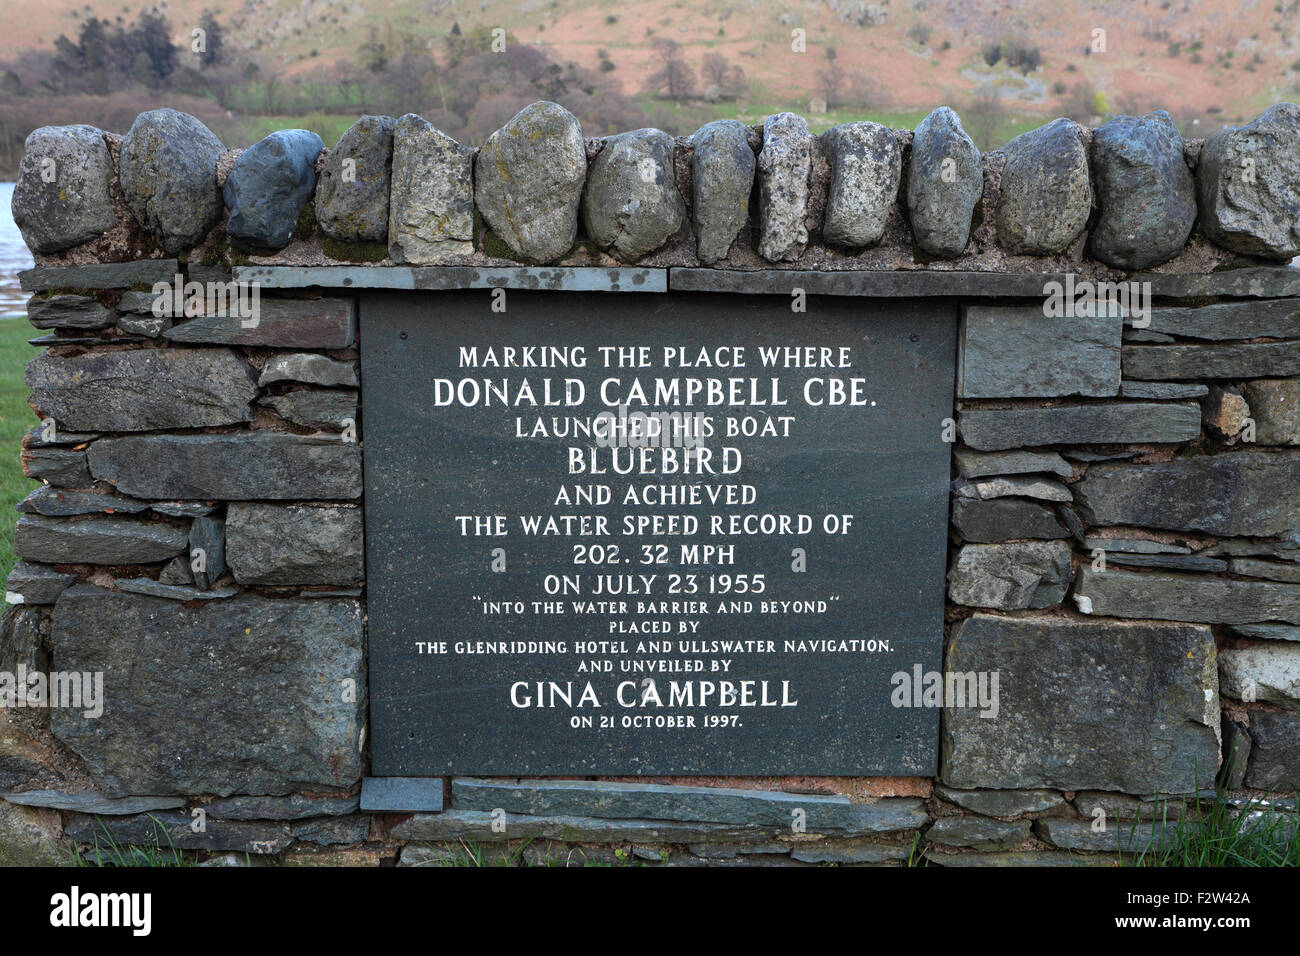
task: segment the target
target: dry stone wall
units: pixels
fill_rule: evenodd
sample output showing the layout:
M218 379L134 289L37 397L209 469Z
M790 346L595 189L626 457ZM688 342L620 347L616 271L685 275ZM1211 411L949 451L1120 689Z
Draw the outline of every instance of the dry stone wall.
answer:
M99 672L113 691L94 719L68 709L6 706L0 713L0 861L53 862L60 846L170 844L214 861L272 854L286 863L440 864L474 843L511 861L634 860L656 865L888 863L1105 863L1156 840L1216 788L1294 820L1300 755L1300 273L1279 264L1300 253L1300 108L1283 103L1202 143L1183 142L1165 113L1119 118L1093 131L1060 119L981 156L950 109L937 109L912 132L856 122L815 137L790 113L757 127L721 120L679 140L650 129L590 140L559 105L531 105L474 151L415 117L363 117L330 149L302 130L275 134L243 152L228 150L192 118L166 109L143 114L123 138L81 126L36 130L28 140L13 209L39 265L23 276L38 353L26 374L39 424L23 441L23 470L43 483L20 504L0 651L0 673ZM593 288L843 295L960 296L945 670L1001 674L1001 720L961 706L944 709L937 778L599 781L437 780L407 800L414 812L372 812L360 789L367 770L364 515L356 291L371 284L412 288ZM300 290L264 288L255 325L230 310L157 309L160 287L282 275ZM1053 283L1127 279L1141 269L1155 296L1153 308L1044 314ZM804 811L807 831L791 831L791 810Z

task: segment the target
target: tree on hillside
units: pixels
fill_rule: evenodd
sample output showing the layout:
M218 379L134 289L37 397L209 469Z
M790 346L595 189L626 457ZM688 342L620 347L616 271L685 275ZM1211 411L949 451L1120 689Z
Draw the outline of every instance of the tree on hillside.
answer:
M200 27L204 32L205 49L199 53L200 69L207 69L221 63L224 59L222 30L212 11L204 11L200 21Z
M655 59L660 66L647 78L647 86L650 91L662 93L677 102L694 94L697 83L695 71L686 60L683 52L676 41L665 37L655 37L653 41Z
M842 104L840 94L849 77L839 62L836 49L832 46L827 46L826 51L827 65L816 73L819 87L826 101L827 109L833 109Z

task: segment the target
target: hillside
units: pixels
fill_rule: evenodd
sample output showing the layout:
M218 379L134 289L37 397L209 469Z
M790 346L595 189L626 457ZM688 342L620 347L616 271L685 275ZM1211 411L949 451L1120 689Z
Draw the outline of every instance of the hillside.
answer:
M306 82L346 59L356 64L363 43L382 43L388 52L438 50L452 30L504 27L515 41L539 47L553 59L604 74L631 97L643 94L653 73L662 66L655 43L666 38L680 43L686 64L698 71L706 54L716 53L743 70L747 83L736 101L718 105L715 114L754 119L780 107L818 113L818 100L841 99L864 111L905 115L946 101L959 107L981 97L1032 122L1064 111L1072 97L1094 114L1142 111L1162 105L1192 132L1247 118L1269 102L1300 97L1300 0L1142 0L1062 4L1057 0L881 0L811 0L793 5L766 0L248 0L218 10L226 47L242 51L278 77ZM80 0L47 0L7 19L0 60L14 62L27 50L50 49L60 32L72 37L87 14L131 19L140 6L98 7ZM172 25L174 42L184 45L210 0L166 0L157 6ZM804 30L806 50L792 51L792 32ZM1105 30L1105 51L1092 52L1096 29Z

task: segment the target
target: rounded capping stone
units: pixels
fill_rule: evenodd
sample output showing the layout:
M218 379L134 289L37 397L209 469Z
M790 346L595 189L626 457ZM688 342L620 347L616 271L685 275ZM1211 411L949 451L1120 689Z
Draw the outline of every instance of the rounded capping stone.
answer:
M167 108L140 113L122 141L119 177L126 204L140 225L151 234L164 252L171 254L181 253L199 244L220 219L224 205L217 179L217 167L225 148L218 137L193 115Z
M674 173L675 144L672 137L660 129L645 128L609 136L588 169L581 206L583 223L587 233L600 248L614 250L624 261L634 261L662 246L681 226L685 217L685 206L677 189Z
M273 132L239 154L223 186L223 197L230 214L226 226L227 234L238 244L257 248L280 249L289 244L294 229L303 210L314 196L317 178L315 164L325 145L316 133L300 128Z
M1286 260L1300 254L1300 105L1284 102L1273 105L1243 126L1222 128L1210 136L1203 144L1197 176L1197 189L1202 228L1213 243L1234 252L1276 260Z
M474 160L475 204L489 227L519 258L541 264L553 262L568 252L577 236L579 206L587 173L587 151L579 121L567 109L553 102L540 101L525 107L501 128L490 134Z
M757 163L755 155L749 144L749 129L738 120L716 120L701 127L691 136L692 156L692 219L697 242L697 257L707 266L727 257L733 244L748 223L749 205Z
M929 113L915 129L909 163L907 190L907 206L914 240L922 252L935 258L950 259L962 255L969 241L975 210L983 195L983 169L979 150L963 128L959 116L950 107L942 106Z
M771 262L792 261L802 257L808 242L807 217L813 141L805 119L789 111L768 116L764 121L762 146L757 163L760 191L760 236L758 250L761 256Z
M1098 215L1089 236L1089 252L1103 263L1129 271L1149 268L1170 260L1181 252L1195 224L1197 210L1194 178L1184 159L1183 138L1166 110L1157 110L1140 117L1120 115L1094 130L1090 153Z
M998 242L1009 254L1052 255L1064 252L1086 229L1092 209L1093 198L1088 157L1082 127L1071 120L1062 117L1011 139L1003 148L1006 158L1001 181L1001 193L996 212Z
M113 227L117 220L111 198L111 185L115 175L113 162L102 131L90 125L43 126L28 133L11 202L12 214L26 244L37 253L53 253L76 246L96 238Z
M831 172L822 230L823 240L828 244L857 249L874 245L882 238L888 216L898 197L902 168L902 146L897 133L892 129L877 123L864 121L836 125L821 135Z
M326 153L318 175L315 204L316 219L321 230L328 238L345 242L385 242L387 238L395 119L389 116L368 114L361 117L345 131L334 148ZM352 160L355 165L350 168L355 178L344 179L344 160Z

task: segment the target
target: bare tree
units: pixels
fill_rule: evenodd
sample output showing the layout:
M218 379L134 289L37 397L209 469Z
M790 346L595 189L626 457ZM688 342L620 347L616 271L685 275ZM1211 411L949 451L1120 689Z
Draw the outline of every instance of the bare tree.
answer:
M836 49L832 46L827 46L826 51L827 65L816 73L819 87L825 98L827 109L833 109L840 104L840 93L848 79L846 72L839 62Z
M679 101L694 94L697 83L696 73L686 60L683 52L676 41L663 37L656 37L653 41L655 56L659 63L659 68L648 77L647 84L650 90L665 94L668 98Z
M997 132L1006 119L1008 111L995 90L988 86L982 86L976 90L963 116L972 137L981 150L987 151L1002 146Z

